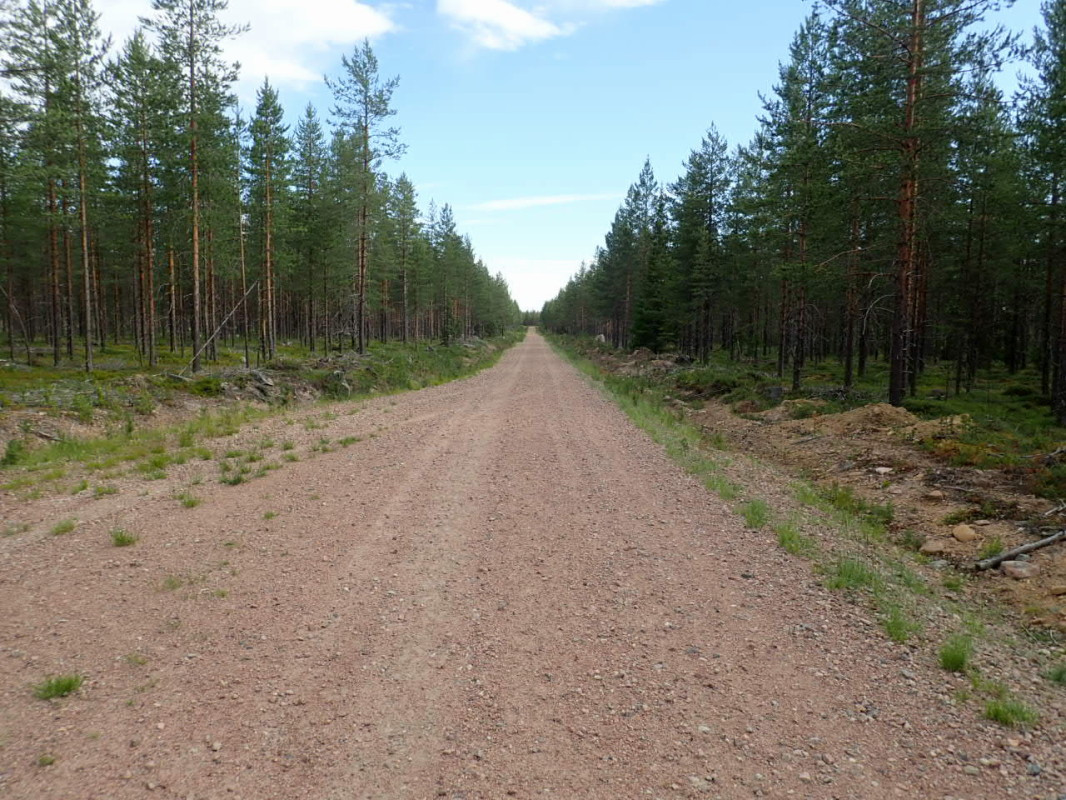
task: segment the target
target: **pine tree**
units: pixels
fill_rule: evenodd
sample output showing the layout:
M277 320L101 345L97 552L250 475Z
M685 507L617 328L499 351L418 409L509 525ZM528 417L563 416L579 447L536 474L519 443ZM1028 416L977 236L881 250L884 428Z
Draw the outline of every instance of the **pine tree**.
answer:
M388 119L396 113L391 106L392 95L398 85L398 76L383 81L379 75L378 61L368 42L364 41L351 55L342 57L343 73L338 79L326 81L336 100L333 110L343 129L354 137L360 159L358 211L358 251L354 321L357 331L357 345L359 353L365 353L368 335L368 322L366 312L370 213L375 185L375 172L384 159L395 158L402 154L404 147L399 141L399 128L386 126Z
M277 338L277 223L278 209L285 209L290 169L288 162L290 144L286 135L287 127L283 123L283 112L277 94L267 80L259 90L256 113L250 125L251 143L248 161L249 168L252 220L261 261L260 348L263 359L270 360L276 358Z
M1033 177L1038 194L1034 197L1042 228L1043 259L1045 266L1044 310L1041 331L1041 362L1044 387L1051 394L1054 413L1061 424L1066 424L1066 265L1066 226L1062 220L1066 191L1066 0L1046 0L1042 7L1044 30L1037 30L1031 56L1038 76L1025 85L1023 125L1027 135L1030 156L1036 167Z
M152 0L153 16L142 21L158 34L164 58L180 65L184 76L182 103L186 121L188 156L192 301L192 369L195 373L201 369L203 310L201 295L201 201L200 192L201 160L200 151L206 114L212 110L203 95L214 87L216 96L222 94L235 78L235 71L220 61L221 42L246 30L243 26L228 26L219 21L219 15L228 8L228 0Z

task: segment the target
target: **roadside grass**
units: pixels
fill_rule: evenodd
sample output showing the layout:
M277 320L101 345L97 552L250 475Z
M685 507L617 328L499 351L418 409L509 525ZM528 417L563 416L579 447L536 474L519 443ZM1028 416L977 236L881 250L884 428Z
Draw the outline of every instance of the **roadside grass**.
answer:
M994 695L986 701L983 713L984 717L1007 727L1016 728L1024 728L1032 725L1039 721L1039 714L1022 701L1012 696L1006 688L996 684L989 692Z
M939 664L946 671L961 673L966 671L970 665L973 653L973 640L971 636L965 634L957 633L951 635L939 649Z
M801 532L798 525L794 522L780 522L772 524L773 529L777 537L778 544L790 554L804 558L813 559L819 557L819 547L815 540Z
M766 526L770 521L771 514L769 505L763 499L754 499L741 505L739 510L745 521L746 526L753 529L760 529Z
M69 518L54 524L50 530L51 535L55 536L64 535L73 531L77 525L77 520Z
M24 426L22 434L7 441L0 457L0 487L29 500L65 488L59 484L71 468L87 473L74 488L79 492L87 489L92 473L123 474L131 471L149 481L165 478L169 468L195 459L210 460L216 456L207 441L232 436L248 423L284 412L284 392L278 407L262 408L236 403L177 424L146 427L135 425L134 416L147 414L181 393L210 397L222 395L222 378L210 372L185 382L167 376L165 372L177 373L186 365L172 354L160 355L159 374L146 375L130 345L111 345L99 354L101 365L87 380L81 367L73 362L58 368L40 366L0 369L0 404L5 408L45 408L45 413L107 424L107 433L100 436L67 436L39 446L29 426ZM311 353L289 346L267 368L294 372L320 390L324 402L360 400L373 395L418 389L468 376L495 364L505 351L525 337L525 328L519 328L491 340L457 343L445 347L424 342L371 344L369 357L358 360L340 382L349 388L331 386L329 378L337 370L323 370L309 365ZM221 358L211 369L240 367L243 352L222 348ZM267 437L258 442L257 457L278 445ZM281 449L294 450L293 442L284 442ZM148 388L133 387L133 377ZM310 427L322 427L309 419ZM328 410L322 418L334 416Z
M1066 686L1066 663L1059 663L1050 668L1046 674L1047 679L1053 683L1063 686Z
M175 499L179 501L183 508L193 508L199 506L203 501L186 489L176 494Z
M68 674L49 677L42 682L34 686L34 693L37 698L45 700L68 696L80 689L84 682L84 676L76 674Z
M616 376L585 357L581 349L563 337L549 337L550 343L587 376L600 383L638 427L646 431L682 468L698 477L707 488L733 504L749 529L768 529L785 552L811 561L828 589L845 592L873 609L887 638L901 644L920 637L928 641L922 618L934 592L924 577L907 563L916 559L922 538L912 530L891 536L896 511L890 503L873 503L856 494L850 487L838 485L819 486L803 479L793 482L790 493L799 510L780 512L764 499L750 494L729 469L730 459L722 436L707 436L667 403L666 396L677 387L645 378ZM678 386L693 388L714 384L716 392L752 403L759 399L749 390L754 378L744 366L733 365L724 371L721 363L712 367L688 369L673 377ZM944 577L947 588L962 589L964 578L956 575ZM818 538L809 532L820 531Z
M112 544L117 547L125 547L135 545L139 539L138 536L121 528L117 528L110 531L110 536Z
M31 526L27 523L7 523L1 531L0 529L0 536L5 537L12 537L29 531Z
M827 572L827 577L824 584L828 589L856 591L867 590L874 592L883 586L882 576L865 561L854 557L846 557L832 564Z
M916 395L905 399L904 408L922 419L957 417L965 422L921 442L923 449L950 466L1000 470L1018 481L1025 490L1052 500L1066 496L1066 460L1040 457L1057 452L1066 437L1066 429L1055 422L1048 395L1042 392L1040 371L1032 367L1011 372L1000 362L982 367L973 382L956 391L952 361L928 364ZM727 351L713 351L707 362L681 369L660 381L662 390L696 405L712 398L743 412L766 410L784 400L808 399L817 402L818 406L800 405L793 410L793 418L842 412L870 403L885 402L888 365L880 359L871 359L851 387L844 387L844 365L831 358L807 366L801 391L791 393L777 373L776 359L749 355L735 361ZM582 354L611 353L611 349L586 337L552 337L552 341Z

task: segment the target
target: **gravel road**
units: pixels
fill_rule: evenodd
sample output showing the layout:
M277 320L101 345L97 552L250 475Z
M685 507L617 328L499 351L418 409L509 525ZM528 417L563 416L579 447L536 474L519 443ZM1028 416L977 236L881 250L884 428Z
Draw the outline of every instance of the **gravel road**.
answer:
M240 487L221 486L213 474L194 490L203 504L185 510L172 497L193 468L95 500L60 497L0 509L33 524L30 532L0 541L0 798L311 798L315 800L527 798L1053 798L1065 791L1061 753L1046 733L1019 734L980 720L975 706L947 701L963 681L936 668L926 654L885 640L869 611L821 588L806 562L783 554L766 531L749 531L722 501L684 474L609 401L533 333L492 369L458 383L354 405L314 430L272 418L247 436L295 439L299 454L320 438L360 437L357 443L293 463ZM84 689L62 700L38 701L30 688L48 674L86 674ZM135 547L114 548L107 533L118 525L141 536ZM74 533L49 536L48 525L65 516L80 519Z

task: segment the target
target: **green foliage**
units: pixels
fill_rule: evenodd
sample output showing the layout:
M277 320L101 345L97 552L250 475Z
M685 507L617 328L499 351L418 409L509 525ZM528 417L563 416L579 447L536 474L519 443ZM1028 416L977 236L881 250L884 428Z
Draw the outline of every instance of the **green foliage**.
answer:
M990 699L985 705L984 716L988 719L1008 727L1025 727L1036 723L1039 718L1038 714L1021 701L1008 697Z
M34 686L34 693L37 698L46 700L70 695L80 689L84 682L84 676L76 674L68 674L49 677L41 683Z
M963 634L953 634L941 647L939 651L939 663L943 669L953 672L963 672L968 668L973 652L973 641L971 636Z
M825 586L832 590L877 590L882 584L882 580L876 571L866 562L858 558L848 557L835 562L830 568Z
M1066 663L1061 663L1050 668L1046 674L1048 680L1059 685L1066 686Z
M769 523L771 514L769 505L764 500L756 499L741 505L740 510L741 515L744 517L746 526L750 528L757 529L764 527Z
M813 558L817 556L819 551L818 545L814 540L800 532L796 525L792 523L779 523L774 525L774 530L777 536L778 544L790 554L806 558Z
M56 523L50 530L51 535L63 535L71 532L77 527L77 520L68 518Z
M18 439L11 439L6 443L4 455L0 459L0 467L10 467L15 466L21 463L27 454L27 449L24 442Z
M909 617L900 605L893 603L888 603L881 609L880 620L883 628L891 640L898 643L905 643L916 633L921 630L921 626Z
M122 528L115 528L110 533L110 537L113 545L117 547L125 547L135 545L139 539L138 535L133 534Z
M978 559L985 559L997 556L1004 550L1004 544L1001 538L997 535L983 543L978 554Z

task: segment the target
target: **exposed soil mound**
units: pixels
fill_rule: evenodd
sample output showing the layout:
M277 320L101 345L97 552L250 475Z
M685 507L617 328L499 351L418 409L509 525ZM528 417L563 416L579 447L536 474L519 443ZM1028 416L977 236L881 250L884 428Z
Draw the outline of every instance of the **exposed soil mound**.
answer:
M837 414L826 415L783 423L781 428L799 430L814 429L823 433L835 435L848 435L878 433L888 433L917 425L922 421L906 410L883 403L877 403Z

